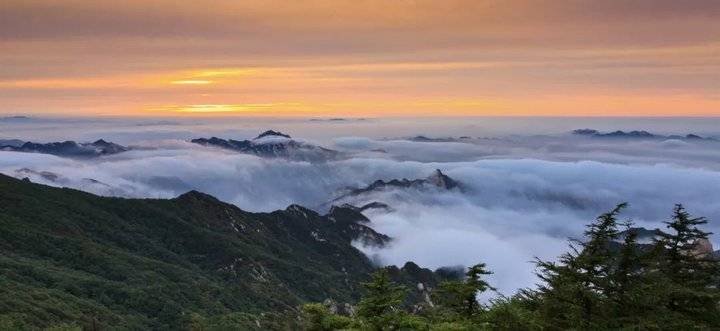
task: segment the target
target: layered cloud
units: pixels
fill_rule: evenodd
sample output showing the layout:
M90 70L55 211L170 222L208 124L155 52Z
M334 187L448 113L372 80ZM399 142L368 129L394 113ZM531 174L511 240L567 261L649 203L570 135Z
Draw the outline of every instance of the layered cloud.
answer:
M182 2L163 0L110 2L80 1L7 0L0 3L0 113L147 114L208 112L297 115L436 115L452 114L497 115L717 115L718 50L716 17L720 11L717 1L555 1L551 4L535 1L308 1L293 3L278 1L244 1Z
M342 151L346 158L324 163L293 162L280 159L269 159L188 143L189 138L214 135L239 139L253 137L259 132L258 123L222 126L213 122L181 123L156 120L141 123L112 121L68 122L38 120L17 124L4 124L6 138L32 138L20 136L27 131L38 135L66 134L74 139L120 138L134 147L132 151L86 160L70 159L34 153L0 152L0 172L51 185L72 187L103 195L171 198L192 189L203 191L250 211L271 211L296 203L323 211L327 203L350 187L362 187L379 179L424 178L438 168L463 185L463 190L388 190L365 195L350 201L357 204L376 201L391 205L392 211L370 209L366 212L376 230L396 238L392 246L381 249L358 246L381 263L398 264L411 260L431 268L487 262L496 273L491 280L505 294L534 283L533 257L551 258L564 251L566 237L577 237L594 217L621 202L631 202L625 215L640 226L657 227L668 217L674 203L684 203L690 212L710 218L709 230L720 233L720 206L717 189L720 185L718 142L670 139L633 140L584 138L562 133L538 135L520 134L481 138L476 128L455 124L447 127L425 125L420 122L386 130L396 124L380 120L354 121L351 127L341 121L323 122L296 121L282 124L295 129L286 133L313 136L309 141ZM435 130L438 142L419 142L406 138ZM691 131L712 135L700 125ZM40 131L52 126L55 131ZM469 138L458 139L461 133Z

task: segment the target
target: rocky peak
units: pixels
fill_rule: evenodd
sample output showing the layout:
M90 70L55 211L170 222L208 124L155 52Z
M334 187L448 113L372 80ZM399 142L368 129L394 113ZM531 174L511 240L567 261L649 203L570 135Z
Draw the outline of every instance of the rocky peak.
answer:
M292 137L288 135L278 131L271 130L267 130L256 137L255 139L258 139L269 136L274 136L287 138L291 138Z
M347 188L347 192L332 200L323 206L329 206L342 203L349 205L360 211L376 208L391 211L391 207L381 202L372 202L360 207L356 207L352 205L353 199L361 195L368 194L375 192L391 189L411 189L422 190L435 187L444 190L458 189L460 191L464 190L462 184L458 182L446 175L441 170L436 169L428 178L409 180L405 178L401 179L394 179L387 181L381 180L377 180L365 187L355 188Z
M444 189L450 189L454 188L458 186L457 182L441 172L441 170L437 169L425 180L431 184Z
M90 144L92 146L99 148L99 152L102 154L113 154L123 152L128 150L129 149L125 147L117 144L116 143L108 142L102 139L100 139Z
M327 216L338 222L347 223L369 223L369 220L365 216L361 214L359 208L347 204L338 207L333 205L329 211Z
M713 256L714 252L712 243L707 239L703 238L702 239L698 239L694 244L694 254L698 256Z
M316 212L308 208L295 204L290 204L285 210L285 212L287 212L298 215L302 216L302 217L307 219L311 216L315 217L319 216Z
M290 136L277 131L269 130L250 140L244 140L240 141L231 139L229 140L213 137L209 139L205 138L192 139L191 142L202 145L222 148L236 151L242 153L253 154L261 157L272 158L282 158L299 161L318 162L322 162L334 159L339 156L339 152L330 149L299 141L293 140Z

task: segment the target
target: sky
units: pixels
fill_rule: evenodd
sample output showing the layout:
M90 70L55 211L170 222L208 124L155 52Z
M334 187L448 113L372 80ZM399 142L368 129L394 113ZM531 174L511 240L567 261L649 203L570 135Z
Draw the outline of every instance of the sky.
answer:
M414 0L382 1L366 0L344 1L171 1L167 0L91 1L0 0L0 116L47 114L67 116L174 116L213 115L361 117L403 116L720 116L720 2L711 0L563 1Z

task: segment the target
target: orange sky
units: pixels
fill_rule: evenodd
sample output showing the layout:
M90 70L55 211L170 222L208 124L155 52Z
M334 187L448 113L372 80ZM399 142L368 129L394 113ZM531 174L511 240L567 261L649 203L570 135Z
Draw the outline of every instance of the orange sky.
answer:
M526 115L581 116L720 116L720 1L707 0L565 1L424 1L420 0L290 1L124 1L120 4L104 1L56 1L0 0L0 115L37 114L93 115L204 115L339 116Z

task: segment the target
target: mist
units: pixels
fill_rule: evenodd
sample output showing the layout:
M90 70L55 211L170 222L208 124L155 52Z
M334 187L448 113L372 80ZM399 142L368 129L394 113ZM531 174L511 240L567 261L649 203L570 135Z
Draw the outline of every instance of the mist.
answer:
M716 120L625 120L616 124L605 120L575 119L531 126L526 119L423 120L363 119L324 121L305 119L280 120L260 119L223 123L210 119L179 120L141 119L39 119L0 122L1 138L40 141L68 140L89 141L100 138L134 147L131 151L92 159L73 159L41 154L0 151L0 172L47 185L70 187L106 196L171 198L193 189L205 192L248 211L272 211L296 203L325 213L328 203L350 188L363 187L378 179L425 178L437 168L462 184L463 190L430 190L396 189L368 194L346 201L358 205L378 200L389 205L393 211L366 210L373 228L394 238L392 244L384 248L356 246L381 264L402 264L408 260L429 268L485 262L494 273L490 280L503 294L511 294L517 289L534 285L533 258L552 259L566 250L567 237L580 237L585 225L620 202L630 202L630 208L622 216L648 228L661 227L676 203L683 203L693 215L709 217L708 230L720 232L720 202L717 197L720 180L720 142L670 139L637 140L627 139L606 140L572 136L570 130L587 127L610 130L643 129L663 134L701 134L708 137L718 136ZM346 156L331 162L315 163L266 158L188 143L190 138L214 136L237 139L250 139L266 129L277 129L305 142L339 150ZM411 139L419 135L448 140L421 142ZM56 175L43 177L42 171ZM717 236L711 237L717 248Z

